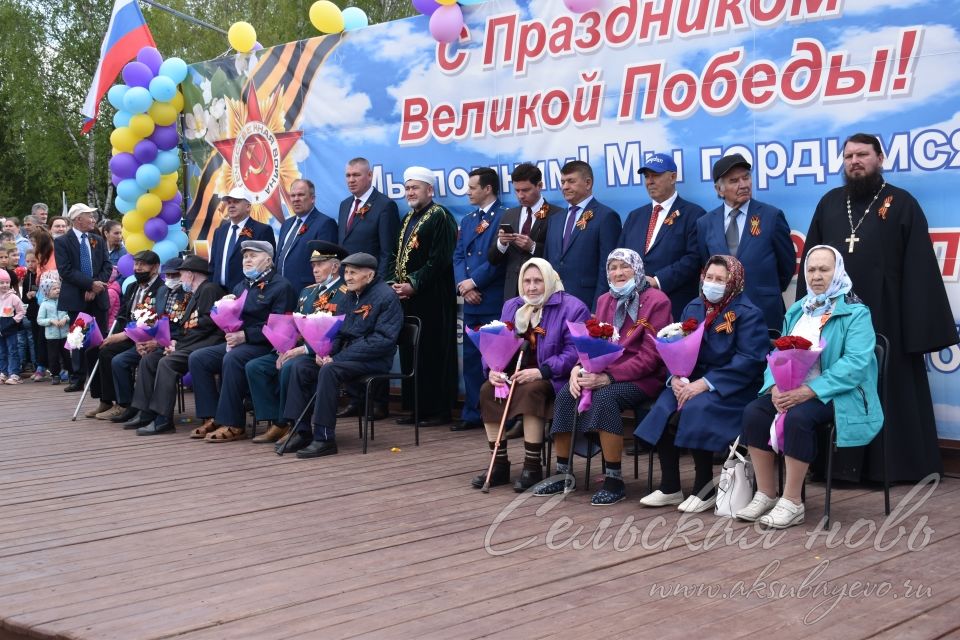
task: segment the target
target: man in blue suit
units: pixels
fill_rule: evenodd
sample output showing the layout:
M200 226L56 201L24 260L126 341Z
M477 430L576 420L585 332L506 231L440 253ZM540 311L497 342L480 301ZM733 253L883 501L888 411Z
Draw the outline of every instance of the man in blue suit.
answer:
M506 209L499 201L499 177L492 168L479 168L470 172L468 183L468 200L477 208L462 218L453 257L454 273L458 294L464 299L463 316L464 327L463 346L463 373L465 398L460 420L451 426L452 431L483 427L479 410L480 387L485 379L480 352L466 334L466 327L476 328L499 317L503 306L505 265L494 265L489 262L487 256L491 244L496 242L498 228Z
M293 215L285 220L280 228L276 267L280 274L292 283L297 292L315 283L310 258L312 251L308 246L311 240L319 240L334 243L337 236L337 224L332 219L315 208L315 186L310 180L298 179L292 183L289 193Z
M391 255L396 248L400 229L400 219L397 204L372 186L373 175L368 159L358 157L349 161L345 170L346 185L352 195L340 202L338 222L339 243L349 254L360 253L369 253L378 259L378 275L386 280L390 277L387 273Z
M589 308L593 309L597 298L608 289L606 270L606 258L615 247L622 228L619 214L594 198L592 194L593 173L589 163L577 160L565 164L561 169L561 191L567 203L567 211L549 217L544 257L560 275L565 290L583 301Z
M240 282L244 281L240 244L247 240L258 240L267 241L271 246L275 246L275 239L273 231L269 225L256 221L250 217L251 198L246 189L242 187L235 187L222 199L226 205L228 219L215 230L210 252L210 262L213 270L212 279L228 291L232 291Z
M643 260L646 278L650 285L663 291L670 298L674 320L680 320L684 306L698 295L700 260L696 231L698 219L706 213L703 208L680 197L676 190L677 165L668 154L653 154L637 172L644 176L644 183L652 202L634 210L628 216L617 243L618 247L630 248L640 254Z
M700 219L697 224L697 236L702 265L713 255L732 255L742 263L745 271L745 294L763 312L768 328L781 331L785 310L782 293L790 283L796 268L796 254L783 211L771 205L751 199L752 187L751 166L741 154L733 154L721 158L715 163L712 172L716 190L723 204Z

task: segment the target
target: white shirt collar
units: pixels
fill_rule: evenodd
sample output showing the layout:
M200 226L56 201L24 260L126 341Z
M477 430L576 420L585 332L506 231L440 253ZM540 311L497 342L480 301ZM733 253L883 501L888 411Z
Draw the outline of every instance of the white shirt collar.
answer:
M371 184L371 186L359 197L360 201L360 205L363 206L369 199L371 197L375 187ZM353 196L355 201L358 196Z
M593 200L593 196L591 193L587 198L580 202L575 205L579 207L578 213L584 211L591 200ZM573 206L568 203L568 212L570 206Z
M497 202L497 198L495 198L485 205L478 208L482 216L489 212Z
M544 197L541 196L539 200L531 207L529 207L531 213L535 214L537 212L543 207L545 201ZM521 213L527 207L521 206Z
M664 212L669 213L672 207L678 196L678 192L674 190L674 193L669 198L662 202L651 201L652 206L654 207L658 204L663 208Z
M78 240L82 243L83 239L82 240L82 235L85 233L89 240L89 237L92 232L81 232L74 227L71 227L71 229L75 234Z
M240 222L236 223L234 223L228 218L227 221L232 228L233 223L238 226L238 231L242 231L247 221L251 219L250 218L249 216L245 218Z
M737 208L745 215L747 214L748 208L751 200L748 200L738 207ZM735 208L731 207L725 200L724 202L724 216L725 218L729 217L730 212Z

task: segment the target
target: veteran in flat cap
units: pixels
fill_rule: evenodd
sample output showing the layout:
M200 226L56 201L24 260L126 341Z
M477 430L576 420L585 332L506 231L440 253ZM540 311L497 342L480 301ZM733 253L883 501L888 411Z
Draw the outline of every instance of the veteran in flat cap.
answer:
M792 279L796 266L796 253L784 212L775 206L752 199L752 184L751 165L743 155L736 153L721 157L714 164L712 174L718 196L724 203L699 219L697 225L697 237L701 266L713 255L730 255L736 257L743 266L745 274L745 291L748 297L763 313L768 328L781 330L785 311L782 294Z

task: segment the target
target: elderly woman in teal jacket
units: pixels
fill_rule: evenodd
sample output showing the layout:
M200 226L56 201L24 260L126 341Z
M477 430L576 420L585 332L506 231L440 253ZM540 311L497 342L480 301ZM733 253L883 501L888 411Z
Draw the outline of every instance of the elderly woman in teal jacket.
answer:
M845 271L841 254L831 246L818 245L808 253L804 267L808 294L786 312L783 335L802 336L816 346L822 339L826 342L818 361L797 389L785 392L778 389L768 366L760 397L746 407L743 418L743 431L755 469L758 489L752 501L735 515L738 519L758 522L771 528L785 528L804 522L801 489L806 472L816 453L817 427L832 422L836 424L837 446L866 446L882 427L883 415L877 392L878 368L874 352L876 338L869 309L852 293L852 283ZM786 476L783 497L776 499L775 457L769 444L770 426L777 412L785 412L783 451L786 463Z

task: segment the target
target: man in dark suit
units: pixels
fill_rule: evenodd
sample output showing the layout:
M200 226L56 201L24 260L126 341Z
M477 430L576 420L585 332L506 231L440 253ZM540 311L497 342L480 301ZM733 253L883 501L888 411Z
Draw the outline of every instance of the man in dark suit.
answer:
M453 424L451 430L456 431L483 427L478 405L480 388L485 378L480 353L474 343L466 335L466 327L476 328L498 318L503 307L504 266L490 263L487 258L490 247L495 244L495 236L505 210L499 199L499 177L492 168L479 168L470 172L468 182L468 196L470 203L478 208L462 218L453 257L454 273L458 294L463 297L463 374L465 397L460 421Z
M280 229L277 250L277 269L294 287L298 291L314 283L310 259L312 251L308 246L309 241L319 240L329 242L335 242L337 235L337 223L332 219L315 208L315 186L310 180L298 179L292 183L289 194L294 215L285 220Z
M354 158L348 162L345 172L346 183L351 195L340 203L338 221L339 243L349 254L364 252L372 255L378 259L378 275L385 279L389 279L387 272L391 255L395 251L400 228L400 220L397 204L373 187L372 182L373 176L368 159L362 158Z
M97 219L96 209L83 204L74 204L67 215L74 229L55 239L55 259L62 284L57 309L68 312L71 324L79 312L85 312L95 318L102 334L108 334L107 315L110 302L105 288L113 269L108 257L105 240L93 232ZM68 392L82 391L87 371L85 358L79 357L74 370L70 385L64 389ZM95 360L96 349L91 349L91 356Z
M615 248L622 226L619 214L592 196L593 173L589 163L577 160L565 164L561 169L561 190L568 206L566 213L549 217L544 256L559 274L565 290L583 301L589 308L593 309L597 298L608 289L606 270L607 255Z
M557 213L563 213L563 208L547 203L540 193L543 187L542 173L538 167L529 163L524 163L517 166L511 174L513 188L519 202L519 207L508 209L500 221L501 227L498 231L497 241L490 244L487 254L489 262L495 265L505 264L504 299L508 299L518 296L518 283L520 267L531 257L543 257L548 218ZM509 225L511 232L505 232L502 225Z
M642 175L651 202L631 212L628 216L616 246L634 250L642 257L647 280L651 286L662 290L671 300L673 319L679 320L685 305L698 295L700 259L696 233L696 221L706 213L703 208L680 197L676 190L677 166L668 154L653 154L638 171Z
M244 280L242 262L241 242L248 240L256 240L267 241L271 246L275 246L275 236L269 225L256 221L250 217L251 198L248 192L242 187L236 187L224 198L228 219L215 230L210 253L210 259L214 280L228 291L232 291L237 285Z
M783 211L771 205L751 199L752 187L751 166L740 153L719 158L712 170L716 191L724 203L701 218L697 224L697 234L701 263L705 264L710 256L720 254L736 256L745 270L745 294L763 312L768 328L781 330L785 311L782 293L790 283L796 268L796 254Z

